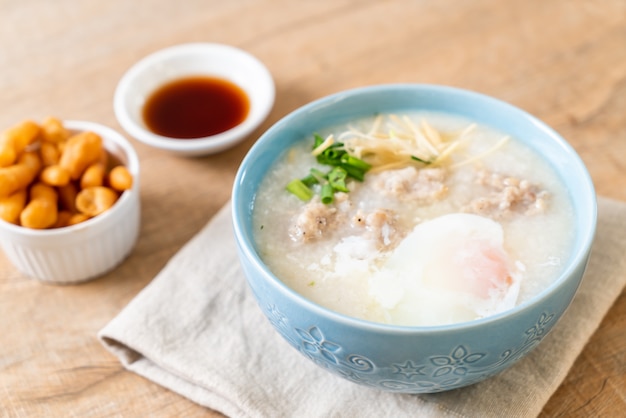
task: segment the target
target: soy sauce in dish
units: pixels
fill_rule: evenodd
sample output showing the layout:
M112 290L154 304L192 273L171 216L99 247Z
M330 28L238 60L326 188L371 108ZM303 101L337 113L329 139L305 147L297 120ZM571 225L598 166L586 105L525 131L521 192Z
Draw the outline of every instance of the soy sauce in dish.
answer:
M249 99L245 92L237 85L227 80L215 77L191 76L172 81L160 87L149 96L143 108L143 119L149 129L155 134L178 139L194 139L217 134L232 128L241 123L246 117L249 111Z

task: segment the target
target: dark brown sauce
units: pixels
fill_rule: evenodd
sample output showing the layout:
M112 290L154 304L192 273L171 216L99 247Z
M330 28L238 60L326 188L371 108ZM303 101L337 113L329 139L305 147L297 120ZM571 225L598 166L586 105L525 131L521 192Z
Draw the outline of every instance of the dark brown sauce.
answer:
M149 96L143 108L143 119L149 129L159 135L180 139L193 139L218 134L234 127L242 122L246 117L249 111L249 100L246 94L240 87L229 81L219 78L199 76L178 79L162 86Z

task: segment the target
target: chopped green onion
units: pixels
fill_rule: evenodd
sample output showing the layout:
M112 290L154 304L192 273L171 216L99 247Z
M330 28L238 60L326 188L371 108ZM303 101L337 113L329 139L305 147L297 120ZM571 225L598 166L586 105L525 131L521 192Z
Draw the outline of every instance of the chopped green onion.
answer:
M344 144L339 142L332 143L317 134L314 134L314 144L313 149L317 162L324 165L328 165L333 167L329 172L325 173L315 168L310 168L310 174L303 178L294 180L287 186L287 190L305 201L310 200L314 193L310 187L318 183L321 187L320 195L322 203L327 204L334 202L334 192L350 192L345 181L349 177L359 181L363 181L365 173L371 168L370 164L358 158L349 155L344 148Z
M325 139L318 134L314 134L314 144L313 149L315 149L321 145L325 140Z
M320 199L321 197L321 202L325 204L329 204L333 202L334 196L334 191L332 186L328 183L327 183L322 186L321 190Z
M317 183L322 184L326 183L326 174L315 168L311 168L310 171L310 175L314 177L316 179Z
M300 179L293 179L286 187L286 189L300 199L304 201L308 201L313 197L314 193L311 189L304 184Z
M335 167L328 173L327 177L330 184L334 190L343 192L347 192L349 191L346 185L345 180L347 176L346 170L341 167Z
M363 181L364 179L364 171L359 168L350 165L344 164L343 164L339 166L344 169L350 177L351 177L359 181Z
M321 153L316 157L317 161L322 164L334 166L339 165L340 163L341 156L345 154L345 150L335 148L335 144L328 148Z
M349 165L360 169L364 172L368 171L371 167L371 165L360 159L349 155L347 153L341 156L341 163Z
M308 187L318 183L318 181L316 177L311 174L310 174L305 177L301 179L301 182Z

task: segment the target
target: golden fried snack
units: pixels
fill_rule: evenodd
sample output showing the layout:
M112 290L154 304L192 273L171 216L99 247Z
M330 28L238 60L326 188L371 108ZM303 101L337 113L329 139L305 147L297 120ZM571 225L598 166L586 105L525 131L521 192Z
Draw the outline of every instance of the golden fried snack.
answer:
M119 162L109 155L100 136L94 132L86 131L74 134L65 128L59 119L48 117L40 126L31 121L26 121L0 133L0 219L30 228L55 228L73 225L82 222L107 210L113 206L122 192L131 188L134 179L124 166L116 166Z
M47 142L52 143L59 143L67 140L70 136L70 132L65 128L60 120L56 118L52 117L47 117L43 122L41 126L42 132L42 139Z
M49 142L45 142L41 141L39 152L44 166L48 166L58 164L61 154L57 145L53 143Z
M76 180L80 178L86 168L93 163L100 157L102 149L102 140L100 136L90 131L85 131L69 138L64 147L60 160L59 165L67 170L70 174L71 179Z
M118 195L113 189L101 186L94 187L91 187L81 190L76 197L76 207L79 212L89 216L95 216L111 208L116 201L117 201Z
M0 143L0 167L5 167L13 164L17 157L17 154L12 144L7 140L2 140Z
M40 170L42 166L42 162L39 154L35 151L28 151L30 152L25 152L20 155L18 159L17 164L22 164L28 167L36 173Z
M30 200L20 215L20 222L22 226L37 229L43 229L51 227L56 223L58 214L57 205L57 193L53 187L41 183L37 183L31 187L30 194Z
M80 186L82 190L89 187L103 186L105 175L105 167L101 162L97 162L92 164L86 169L81 177L80 182Z
M25 189L36 177L41 166L40 160L37 154L33 152L27 152L22 154L18 160L18 163L7 167L0 168L0 198L7 197L21 189Z
M10 223L17 224L19 220L20 214L24 208L26 204L27 193L25 189L23 189L18 191L7 197L0 199L0 218Z
M35 141L40 132L40 127L34 121L25 121L5 131L0 134L0 167L6 167L14 164L26 147Z
M69 184L70 180L70 176L69 172L59 165L50 165L42 170L40 174L40 180L44 183L51 186L65 186Z
M129 190L132 186L133 182L133 177L125 166L115 166L109 173L108 180L111 187L116 190L119 191Z
M60 161L60 156L63 154L67 141L64 141L56 144L59 154L59 159Z

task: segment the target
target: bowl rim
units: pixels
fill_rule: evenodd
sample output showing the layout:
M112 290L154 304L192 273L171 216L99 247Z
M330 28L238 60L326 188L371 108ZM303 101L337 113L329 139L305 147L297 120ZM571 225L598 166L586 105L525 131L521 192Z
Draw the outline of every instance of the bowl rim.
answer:
M491 96L471 90L444 85L416 83L392 83L359 87L338 92L319 98L296 109L284 116L266 131L251 148L242 161L236 175L232 193L232 219L234 234L239 250L256 271L277 290L319 315L334 322L380 333L397 334L413 334L417 332L435 334L461 330L470 330L511 318L518 317L552 295L567 282L567 277L573 274L576 269L586 265L593 243L597 227L597 201L592 179L581 158L571 145L558 133L544 122L521 108ZM252 231L246 232L243 220L247 208L253 207L253 203L245 202L239 192L248 167L262 148L266 138L270 137L289 123L291 119L307 113L319 107L331 105L351 96L403 89L409 89L431 94L443 93L463 96L495 106L499 106L536 125L568 152L568 156L581 170L580 180L584 187L584 192L590 198L588 202L589 221L581 231L581 245L573 249L568 265L550 285L535 296L504 312L474 320L443 325L427 326L411 326L380 323L353 317L332 310L316 303L293 290L272 273L261 259L255 248Z
M68 120L62 121L64 127L72 131L92 131L102 137L103 141L103 145L109 141L120 147L124 153L123 157L127 160L124 164L133 176L133 183L131 189L123 192L113 206L108 210L83 222L73 225L59 228L47 229L36 229L28 228L13 224L0 219L0 236L3 229L16 235L27 237L42 237L51 238L70 234L105 222L117 212L128 200L132 199L132 194L139 194L139 182L140 175L138 155L128 140L119 132L105 125L90 121Z
M119 123L131 136L148 145L169 151L184 153L213 153L235 145L251 133L266 119L274 105L276 93L275 83L269 70L257 57L244 50L230 45L206 42L194 42L170 46L150 53L132 65L123 75L116 86L113 103L114 112ZM228 55L246 60L250 65L258 80L253 86L256 91L267 90L267 95L258 104L258 110L253 114L250 110L244 120L237 125L221 133L204 137L183 140L156 134L137 123L131 115L127 103L127 98L133 83L150 69L178 56L191 54L198 55ZM250 98L253 94L251 90L238 85ZM188 75L211 75L210 71L202 74L196 72Z

